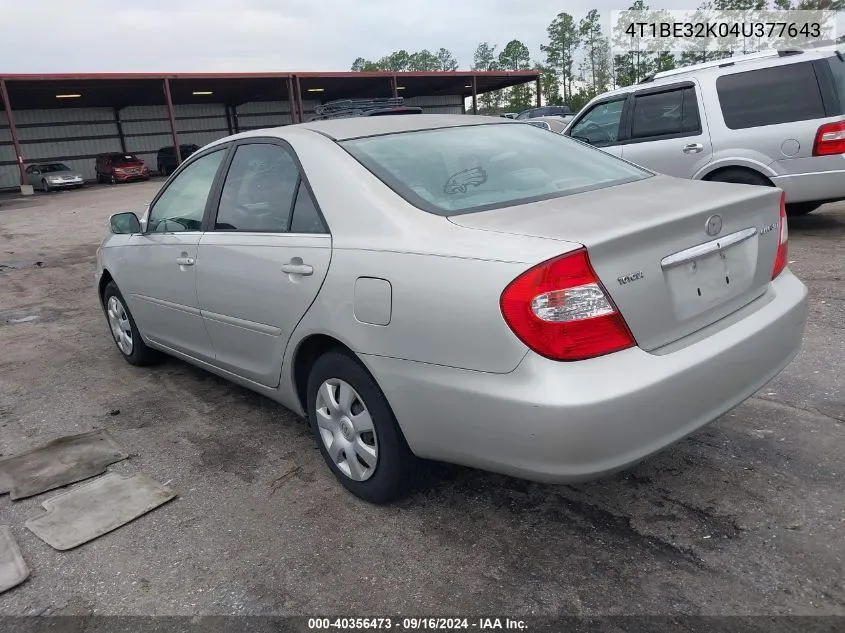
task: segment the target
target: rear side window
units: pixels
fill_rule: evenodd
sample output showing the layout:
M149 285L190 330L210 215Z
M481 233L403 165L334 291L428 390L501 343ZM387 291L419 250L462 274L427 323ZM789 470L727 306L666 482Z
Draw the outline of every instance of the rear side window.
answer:
M822 118L826 116L818 81L811 63L802 62L722 76L717 79L716 86L723 116L727 127L731 129L740 129Z
M640 138L658 137L670 135L695 134L701 131L695 92L693 86L679 89L657 93L642 94L635 97L632 114L632 138Z
M517 205L608 187L649 177L650 173L604 152L536 127L522 123L502 123L457 127L392 134L348 140L341 145L383 182L412 204L431 213L446 216Z
M303 181L300 181L297 194L296 200L294 205L290 231L294 233L324 234L329 232L323 222L312 197Z

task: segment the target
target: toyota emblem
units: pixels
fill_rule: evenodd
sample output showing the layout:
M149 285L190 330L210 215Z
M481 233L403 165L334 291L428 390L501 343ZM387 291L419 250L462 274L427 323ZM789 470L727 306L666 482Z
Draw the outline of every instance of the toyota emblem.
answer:
M722 217L717 214L711 216L707 219L705 229L707 234L711 236L717 236L721 232L722 228Z

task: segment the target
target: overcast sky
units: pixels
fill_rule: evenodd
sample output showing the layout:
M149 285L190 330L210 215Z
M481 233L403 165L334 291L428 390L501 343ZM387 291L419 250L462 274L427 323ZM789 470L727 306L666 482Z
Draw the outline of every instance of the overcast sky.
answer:
M540 59L539 45L545 41L545 27L562 9L579 17L592 7L607 10L624 8L628 1L580 0L567 2L496 0L211 0L41 0L35 3L0 0L0 73L210 71L325 71L348 70L355 57L376 58L398 49L414 50L446 47L454 53L462 68L469 68L476 44L486 40L501 47L514 37L528 45L534 59ZM654 7L686 8L698 2L677 1L649 3Z

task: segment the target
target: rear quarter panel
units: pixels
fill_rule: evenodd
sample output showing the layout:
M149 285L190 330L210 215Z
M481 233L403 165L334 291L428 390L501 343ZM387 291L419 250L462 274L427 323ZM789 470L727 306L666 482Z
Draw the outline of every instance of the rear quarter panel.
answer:
M501 373L513 371L528 350L513 334L500 314L499 298L506 285L527 268L526 264L400 252L335 249L328 275L317 299L303 321L297 333L299 339L318 333L326 333L339 339L356 352L488 372ZM354 303L355 283L361 276L387 280L392 288L388 325L374 325L360 321L355 317Z
M701 177L720 167L733 165L749 167L771 177L779 175L783 170L779 165L779 161L788 160L795 161L811 157L816 131L822 123L839 119L841 117L833 117L735 129L728 128L722 112L717 87L718 76L701 82L713 146L713 161L695 177ZM761 99L765 99L766 95L761 95Z

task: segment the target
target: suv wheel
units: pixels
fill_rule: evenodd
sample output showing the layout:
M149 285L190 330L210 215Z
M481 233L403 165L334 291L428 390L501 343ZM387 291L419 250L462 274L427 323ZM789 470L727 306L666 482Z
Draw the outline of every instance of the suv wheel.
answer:
M772 187L773 183L768 179L762 175L749 169L737 168L728 168L718 172L711 177L706 179L714 182L724 182Z
M786 212L788 216L800 216L808 214L822 206L822 203L810 202L804 202L800 203L792 203L786 205Z
M386 399L375 381L358 361L347 354L339 351L330 351L317 359L310 372L307 389L307 410L309 421L324 459L340 483L358 497L371 503L382 504L397 500L410 490L416 475L417 459L410 450Z

